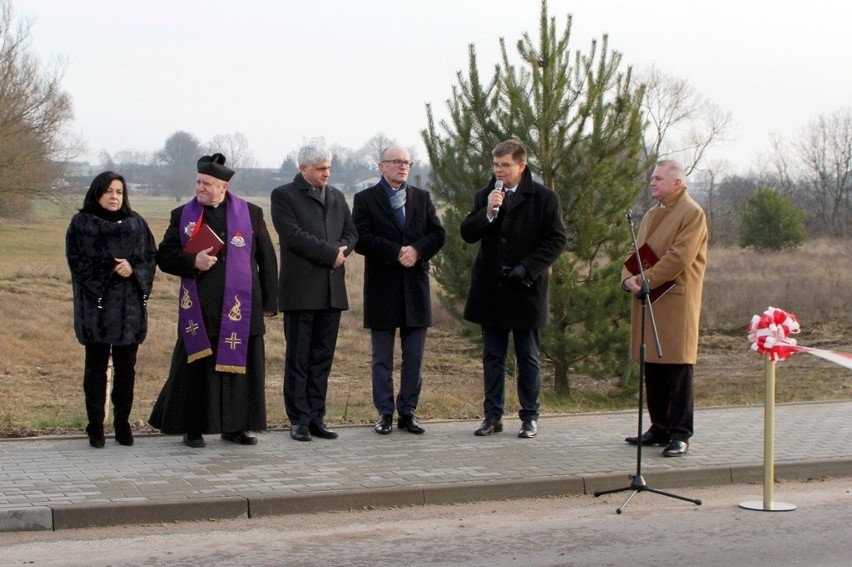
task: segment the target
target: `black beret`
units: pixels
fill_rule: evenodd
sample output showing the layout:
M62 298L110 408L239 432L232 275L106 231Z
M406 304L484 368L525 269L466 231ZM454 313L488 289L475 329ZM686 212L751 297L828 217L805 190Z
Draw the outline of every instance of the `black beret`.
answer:
M202 156L197 163L197 169L198 173L206 174L216 178L228 182L235 173L235 171L225 166L226 159L224 155L220 153L216 153L211 156Z

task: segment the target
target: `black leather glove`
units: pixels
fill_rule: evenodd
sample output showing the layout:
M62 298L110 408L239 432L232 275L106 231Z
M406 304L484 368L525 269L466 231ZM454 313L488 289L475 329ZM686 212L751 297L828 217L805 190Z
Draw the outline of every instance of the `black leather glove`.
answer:
M507 267L503 267L503 273L506 280L513 285L520 287L524 287L529 288L533 284L526 269L523 264L518 264L510 269Z

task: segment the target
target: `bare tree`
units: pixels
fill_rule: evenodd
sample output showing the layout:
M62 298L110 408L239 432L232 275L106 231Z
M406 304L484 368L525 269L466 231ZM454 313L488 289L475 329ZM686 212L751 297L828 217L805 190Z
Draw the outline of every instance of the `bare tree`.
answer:
M395 140L387 137L384 133L379 132L366 141L364 145L359 151L366 164L371 167L375 167L381 158L381 154L383 150L392 145L396 144Z
M742 208L745 202L754 195L758 187L772 187L785 196L792 199L793 193L788 189L792 182L781 170L777 173L773 171L760 173L750 172L744 175L731 174L732 164L726 160L716 159L702 163L700 167L695 168L690 179L689 189L702 205L706 213L711 245L726 246L735 246L739 244Z
M226 156L227 164L239 172L240 169L248 169L258 167L258 162L251 148L247 138L242 132L236 132L231 134L221 134L214 136L206 146L210 154L211 153L219 152Z
M221 153L226 157L227 165L236 171L230 182L232 190L242 190L245 183L251 181L251 175L248 174L250 170L258 167L258 162L250 147L247 137L241 132L235 132L231 134L216 134L206 146L205 152L210 154Z
M810 209L815 215L820 232L830 236L846 236L850 233L849 224L852 219L852 203L850 199L852 192L852 109L846 108L831 114L818 116L799 131L791 143L797 185L811 205Z
M59 62L44 64L29 52L31 22L23 20L17 20L9 0L0 0L0 217L17 216L29 213L32 198L51 196L51 187L62 174L62 162L74 156L77 149L65 134L65 128L73 118L71 98L62 89L60 83L63 76L63 65Z
M660 159L664 158L675 159L682 163L688 176L696 168L712 144L728 140L732 126L732 116L712 102L684 80L667 75L654 66L639 76L639 80L646 85L645 97L643 101L643 111L647 121L645 146L647 155Z
M151 154L145 152L130 150L122 150L110 156L110 160L112 164L112 169L124 176L129 183L148 184L154 180L151 177L151 171L154 158Z
M375 163L368 164L363 156L363 152L353 150L339 144L332 144L329 148L332 154L332 184L345 193L349 190L350 186L364 178L371 176L371 168L376 168Z
M710 243L716 244L724 240L725 232L719 229L718 225L724 222L725 213L721 209L720 205L719 186L720 180L724 178L724 173L727 168L727 164L717 161L701 169L701 191L693 192L701 201L706 214ZM689 190L692 191L692 183Z
M741 209L746 200L756 192L759 182L757 177L753 176L724 175L723 171L713 172L704 206L706 212L711 241L712 245L731 246L737 245L741 222Z

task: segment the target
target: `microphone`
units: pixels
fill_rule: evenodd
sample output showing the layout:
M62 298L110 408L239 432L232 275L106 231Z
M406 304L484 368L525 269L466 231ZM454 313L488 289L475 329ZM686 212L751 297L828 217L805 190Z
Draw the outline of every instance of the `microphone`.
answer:
M499 179L495 181L494 189L502 191L503 189L503 181ZM496 218L499 212L500 207L495 205L492 209L492 217Z

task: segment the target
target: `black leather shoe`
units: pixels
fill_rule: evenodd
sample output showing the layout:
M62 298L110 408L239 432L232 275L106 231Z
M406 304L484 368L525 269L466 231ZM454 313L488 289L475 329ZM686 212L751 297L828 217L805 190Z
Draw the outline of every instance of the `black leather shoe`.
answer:
M221 433L221 439L243 445L256 445L258 441L256 436L252 435L247 431L238 431L240 432Z
M408 415L406 416L400 416L397 424L399 429L403 429L411 433L416 434L423 434L426 430L419 423L414 415Z
M477 430L473 433L477 436L489 436L495 433L503 432L503 425L501 419L486 418Z
M202 434L192 433L186 433L183 438L183 444L189 447L194 448L201 448L206 446L206 443L203 438Z
M664 446L668 444L670 440L668 435L656 433L649 430L642 434L641 441L643 445L657 445ZM639 438L635 436L625 438L625 441L630 444L635 445L639 443Z
M534 438L537 434L537 424L536 420L524 420L518 435L519 438Z
M386 435L392 433L392 415L382 415L377 423L375 427L375 431L379 434Z
M290 434L291 438L298 441L305 441L307 442L313 440L308 426L304 425L296 424L298 425L291 425L291 429Z
M689 445L688 442L680 440L673 440L664 448L662 455L665 457L678 457L683 455L687 453Z
M121 445L126 446L133 446L134 441L131 429L129 423L126 422L122 423L115 423L114 425L116 441Z
M88 424L86 430L90 446L94 448L103 448L105 445L105 437L102 423L98 425Z
M312 422L309 426L309 432L315 437L326 439L337 439L340 435L338 433L327 428L325 424L321 423L317 424Z

